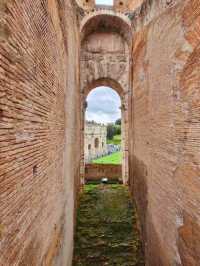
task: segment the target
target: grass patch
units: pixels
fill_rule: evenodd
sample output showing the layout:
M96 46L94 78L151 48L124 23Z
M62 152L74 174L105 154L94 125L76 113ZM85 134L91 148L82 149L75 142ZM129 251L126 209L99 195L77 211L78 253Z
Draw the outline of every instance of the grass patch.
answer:
M120 151L121 152L112 153L114 154L109 155L96 159L92 161L93 163L104 164L121 164L122 160L122 152Z

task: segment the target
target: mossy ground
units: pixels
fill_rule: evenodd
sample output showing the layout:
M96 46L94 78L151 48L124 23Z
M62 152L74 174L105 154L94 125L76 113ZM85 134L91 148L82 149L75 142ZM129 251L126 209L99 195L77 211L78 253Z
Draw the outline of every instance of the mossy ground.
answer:
M128 190L125 186L116 184L103 185L101 184L95 185L91 184L85 186L84 191L80 199L80 205L77 216L77 224L75 240L74 260L73 265L76 266L102 266L106 265L127 266L144 266L141 244L136 226L136 214L135 209L130 199L130 196Z

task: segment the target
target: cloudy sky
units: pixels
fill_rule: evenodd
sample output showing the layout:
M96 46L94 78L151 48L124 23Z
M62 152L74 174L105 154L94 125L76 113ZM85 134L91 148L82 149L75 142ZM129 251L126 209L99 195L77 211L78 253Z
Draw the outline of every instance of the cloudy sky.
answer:
M121 112L119 108L121 105L121 101L119 95L112 89L108 87L99 87L97 88L96 88L90 92L87 98L86 120L92 121L93 120L99 123L105 123L114 122L119 118L121 117Z
M96 2L95 0L96 4L103 5L113 5L113 0L96 0Z

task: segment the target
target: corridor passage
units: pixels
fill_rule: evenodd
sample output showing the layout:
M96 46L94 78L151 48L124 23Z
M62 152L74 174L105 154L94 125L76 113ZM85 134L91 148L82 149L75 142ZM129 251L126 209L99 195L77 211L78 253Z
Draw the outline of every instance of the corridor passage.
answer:
M119 266L143 266L144 264L141 245L136 225L137 221L135 208L132 203L130 197L127 187L117 184L89 184L85 186L84 191L80 199L80 203L78 211L77 218L75 241L74 261L73 266L102 266L106 265L110 266L114 265Z

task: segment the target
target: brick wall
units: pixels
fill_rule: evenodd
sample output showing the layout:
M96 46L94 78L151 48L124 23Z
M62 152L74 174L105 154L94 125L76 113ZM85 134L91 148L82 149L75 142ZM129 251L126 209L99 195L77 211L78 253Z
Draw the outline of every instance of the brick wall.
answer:
M79 54L78 50L79 38L75 9L70 0L39 0L9 1L1 0L0 5L0 265L6 266L15 265L71 265L73 242L74 210L79 181L80 143L80 135ZM200 80L199 74L200 66L200 11L199 0L145 1L132 17L133 39L133 70L132 111L129 117L130 181L131 188L137 201L143 236L145 242L147 265L156 266L167 265L199 265L200 235L200 183L199 179L200 167L200 92L199 88Z
M185 1L158 1L154 4L147 1L133 23L135 30L133 44L133 111L134 115L132 133L133 142L130 163L131 168L130 175L130 183L135 194L137 200L144 240L146 244L147 265L157 266L166 265L200 265L200 258L199 254L200 246L199 238L200 224L200 181L199 177L200 169L200 77L199 73L200 65L200 6L198 0Z
M85 180L88 181L95 181L100 180L105 177L112 181L117 180L122 180L122 169L121 165L105 164L86 164L85 167Z
M73 245L73 226L75 187L74 180L78 183L79 163L79 157L77 153L79 145L79 118L76 110L79 99L77 92L78 82L78 46L73 45L78 42L78 36L74 8L69 1L55 0L25 0L23 1L0 1L0 158L0 265L48 265L52 263L60 265L70 265ZM62 247L66 250L62 254Z

